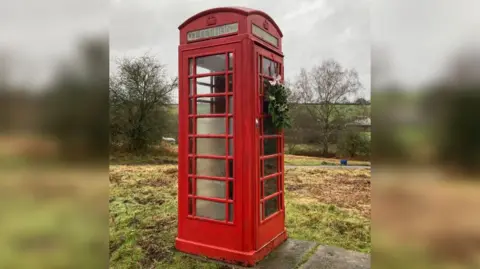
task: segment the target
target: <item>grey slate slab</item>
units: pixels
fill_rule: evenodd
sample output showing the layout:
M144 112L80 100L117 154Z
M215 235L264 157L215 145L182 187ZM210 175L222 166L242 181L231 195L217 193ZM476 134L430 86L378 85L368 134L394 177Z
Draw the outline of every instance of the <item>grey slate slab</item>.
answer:
M263 260L258 263L254 268L259 269L294 269L301 262L303 258L316 244L313 242L304 241L292 239L287 239L285 242L273 251Z
M304 263L301 269L370 269L370 255L368 254L351 251L336 247L326 246L319 246L315 252L309 259L306 263Z

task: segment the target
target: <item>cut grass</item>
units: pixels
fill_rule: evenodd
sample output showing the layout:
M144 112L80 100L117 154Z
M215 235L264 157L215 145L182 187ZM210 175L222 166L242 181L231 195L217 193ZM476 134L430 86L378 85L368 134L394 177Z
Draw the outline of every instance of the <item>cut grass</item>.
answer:
M229 266L215 263L210 261L203 261L175 251L174 242L177 230L177 167L173 165L146 165L138 166L112 165L110 172L110 260L111 268L229 268ZM350 204L337 203L325 204L314 198L306 199L302 192L313 195L309 186L304 186L294 190L286 190L287 230L291 238L315 241L322 244L334 245L354 250L366 252L370 252L370 220L361 215L361 211L354 208L341 208ZM326 175L332 175L327 178L344 177L345 175L319 169L314 172L306 171L305 180L313 180L319 184ZM287 171L286 182L291 186L299 176ZM345 171L353 177L360 175L358 171ZM360 180L370 180L364 177L359 177Z
M286 154L284 159L285 165L302 166L310 166L333 165L340 165L340 159L334 158L328 158L314 157L304 156L292 155ZM361 161L349 160L347 165L358 166L370 166L370 162L365 161Z

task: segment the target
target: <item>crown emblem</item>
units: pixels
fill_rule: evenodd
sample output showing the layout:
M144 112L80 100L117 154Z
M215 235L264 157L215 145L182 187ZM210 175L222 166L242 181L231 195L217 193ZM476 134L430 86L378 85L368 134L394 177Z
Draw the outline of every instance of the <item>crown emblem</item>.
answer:
M216 17L214 16L209 16L207 19L207 25L215 25L217 21L216 22Z
M269 24L267 20L265 20L263 24L264 29L268 30L269 26Z

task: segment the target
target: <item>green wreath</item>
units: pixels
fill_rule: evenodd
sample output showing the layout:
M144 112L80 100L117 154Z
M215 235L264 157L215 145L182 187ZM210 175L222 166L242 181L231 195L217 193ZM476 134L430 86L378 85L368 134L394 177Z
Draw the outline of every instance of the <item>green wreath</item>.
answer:
M272 121L276 128L281 130L285 128L291 127L291 123L289 115L289 111L290 107L287 101L290 93L288 89L280 82L281 77L277 76L274 80L265 82L265 97L268 102L268 113L272 116Z

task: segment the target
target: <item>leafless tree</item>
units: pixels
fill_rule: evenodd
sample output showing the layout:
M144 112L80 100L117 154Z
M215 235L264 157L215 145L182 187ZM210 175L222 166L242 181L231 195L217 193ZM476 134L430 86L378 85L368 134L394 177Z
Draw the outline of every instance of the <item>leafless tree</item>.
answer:
M111 129L110 134L112 142L123 142L127 146L129 151L141 151L146 149L150 144L160 140L163 133L169 121L168 106L171 102L171 92L177 88L177 78L172 79L168 78L165 65L162 64L153 56L147 54L140 57L125 57L118 60L118 71L112 75L110 81Z
M336 132L345 125L344 118L341 112L338 104L346 102L348 98L356 95L362 86L359 80L358 73L353 69L348 69L344 68L337 62L333 60L326 60L319 66L314 66L309 73L304 69L301 70L296 82L296 95L299 99L300 103L309 104L304 106L310 115L311 124L315 126L324 155L328 155L329 149L329 140L332 135L336 135Z

